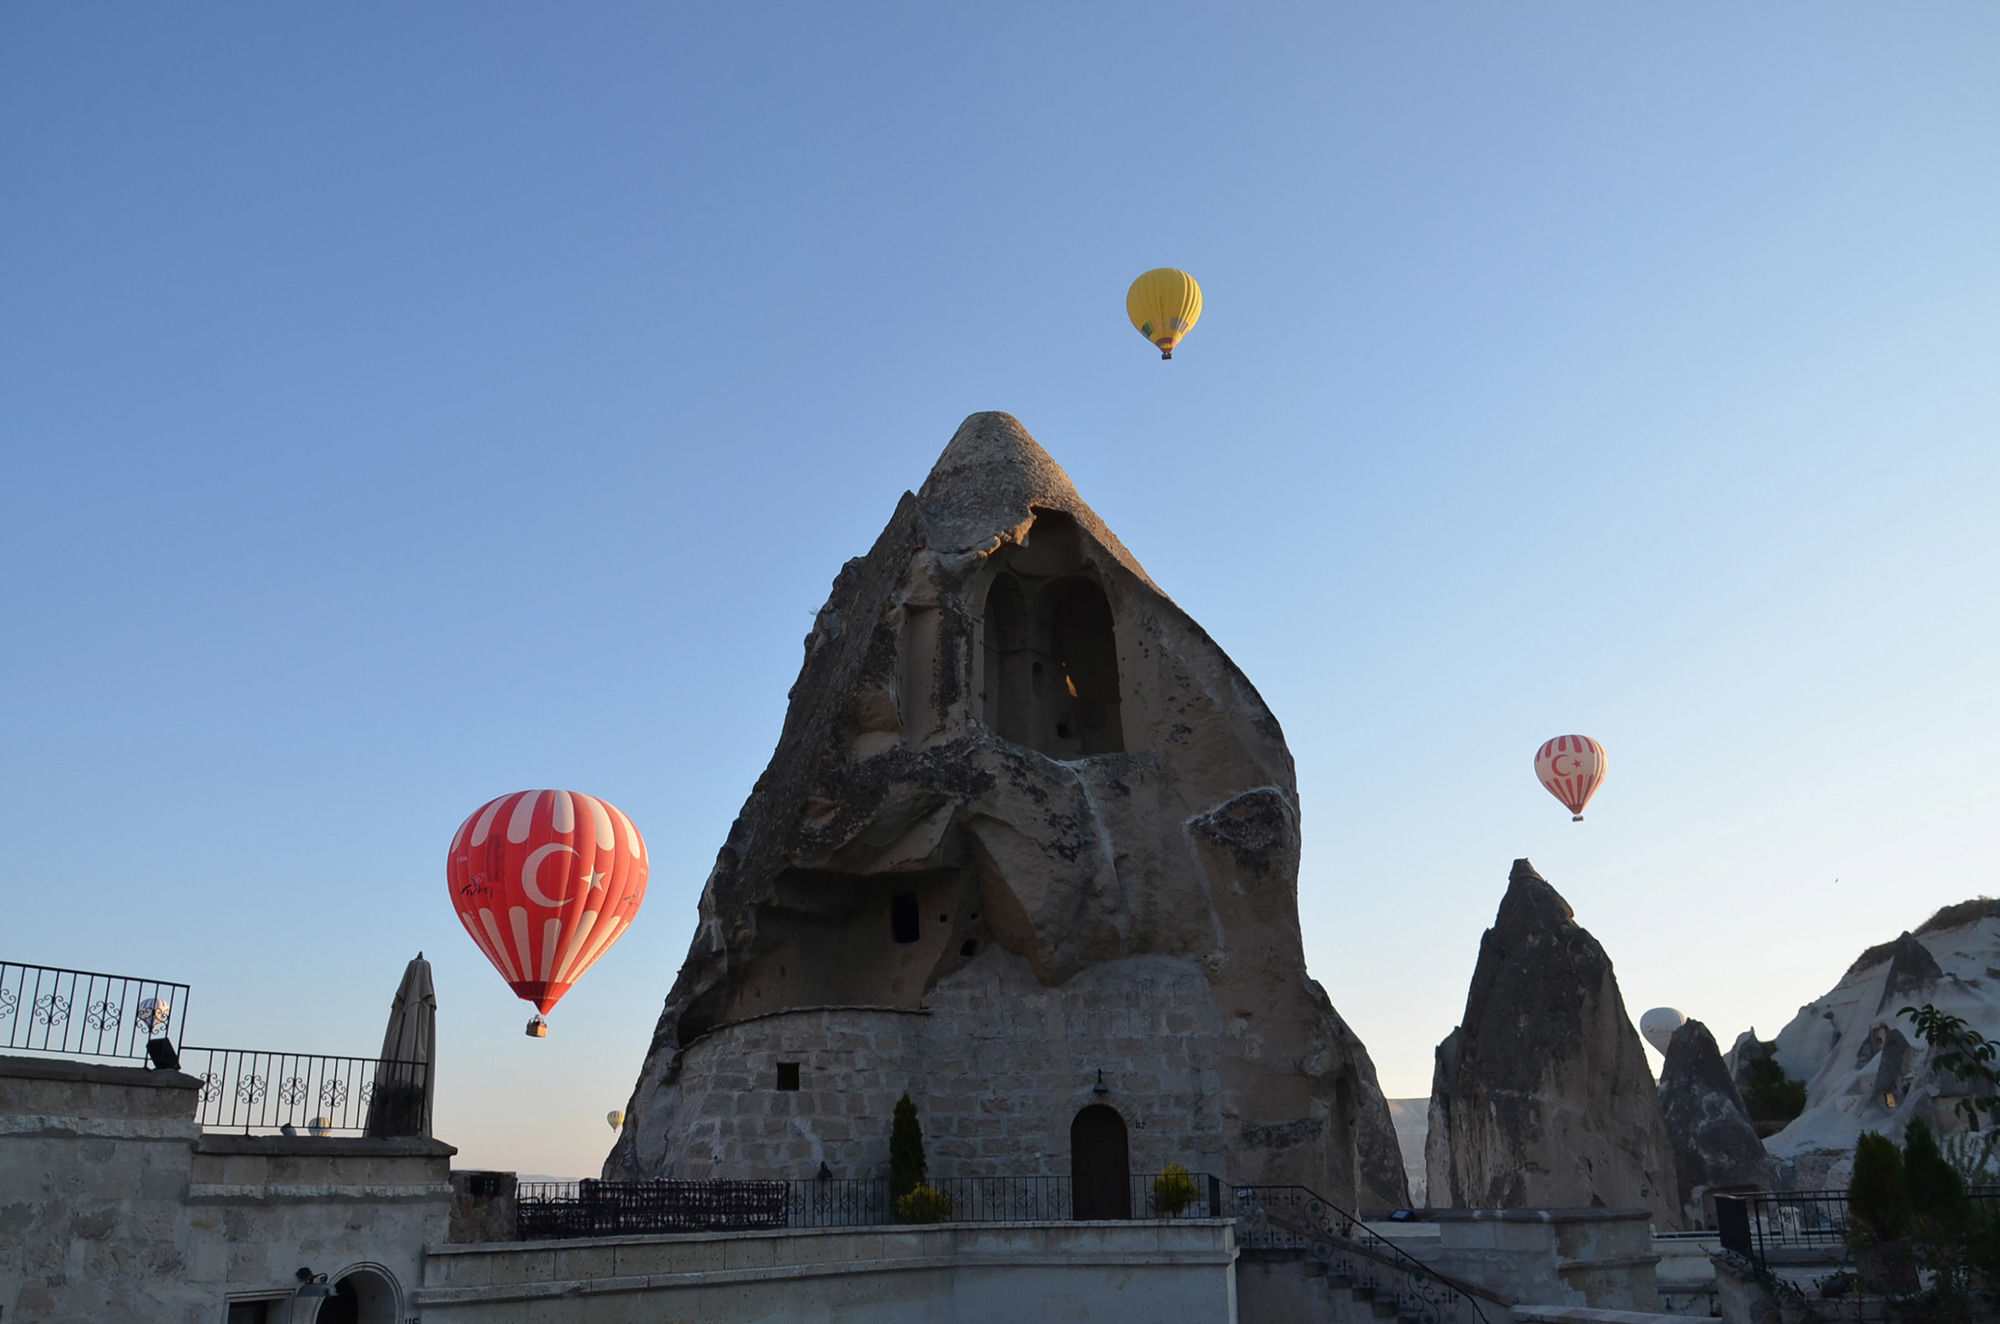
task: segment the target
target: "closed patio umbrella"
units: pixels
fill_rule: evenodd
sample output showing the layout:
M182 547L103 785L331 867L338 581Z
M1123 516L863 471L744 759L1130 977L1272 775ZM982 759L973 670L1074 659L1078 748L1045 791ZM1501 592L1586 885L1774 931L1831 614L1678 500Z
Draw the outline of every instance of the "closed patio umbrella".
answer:
M427 1136L431 1134L435 1039L436 999L430 966L420 952L407 966L392 1003L368 1111L366 1133L373 1137Z

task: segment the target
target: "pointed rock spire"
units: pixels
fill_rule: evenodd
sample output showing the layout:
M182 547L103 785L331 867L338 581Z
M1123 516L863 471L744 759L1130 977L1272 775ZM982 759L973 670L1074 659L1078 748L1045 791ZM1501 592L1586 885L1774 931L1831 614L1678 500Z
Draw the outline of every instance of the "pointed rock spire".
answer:
M967 416L943 451L917 494L935 551L946 554L966 552L989 553L1002 541L1021 542L1038 509L1067 513L1123 566L1151 584L1142 567L1078 493L1066 472L1011 414L991 410Z
M1662 1229L1681 1225L1672 1151L1656 1086L1604 949L1574 919L1568 903L1524 859L1515 861L1493 926L1484 933L1462 1023L1438 1048L1426 1151L1428 1185L1432 1204L1492 1208L1585 1206L1646 1207Z

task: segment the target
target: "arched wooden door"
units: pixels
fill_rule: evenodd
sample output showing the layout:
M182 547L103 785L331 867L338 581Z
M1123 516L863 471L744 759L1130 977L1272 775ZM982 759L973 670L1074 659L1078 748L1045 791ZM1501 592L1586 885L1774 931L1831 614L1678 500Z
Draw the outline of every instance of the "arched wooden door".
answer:
M1130 1219L1131 1215L1129 1156L1126 1126L1119 1114L1109 1106L1098 1104L1086 1107L1077 1114L1071 1125L1073 1215L1078 1220Z

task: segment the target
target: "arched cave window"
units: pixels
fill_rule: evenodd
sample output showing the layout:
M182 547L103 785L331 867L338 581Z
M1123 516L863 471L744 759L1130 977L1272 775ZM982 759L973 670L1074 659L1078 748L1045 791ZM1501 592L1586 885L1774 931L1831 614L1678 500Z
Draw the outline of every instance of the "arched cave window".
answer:
M1091 578L1075 574L1044 582L1003 568L989 587L984 621L986 670L983 714L988 727L998 735L1059 759L1124 751L1117 649L1112 613L1102 588Z
M915 893L902 893L894 896L891 902L891 916L892 938L896 944L912 944L918 942L920 935L920 920L918 899Z
M1041 593L1038 607L1046 602L1049 648L1057 667L1053 728L1056 739L1066 744L1072 737L1085 755L1123 751L1117 656L1111 611L1102 589L1088 579L1074 577L1053 583Z

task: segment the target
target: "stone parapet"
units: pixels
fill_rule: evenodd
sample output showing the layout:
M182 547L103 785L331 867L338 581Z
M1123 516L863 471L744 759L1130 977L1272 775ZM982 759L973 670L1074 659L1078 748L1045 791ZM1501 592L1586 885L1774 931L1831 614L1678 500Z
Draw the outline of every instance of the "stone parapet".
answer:
M1423 1252L1423 1258L1436 1269L1484 1286L1510 1301L1616 1310L1657 1311L1660 1303L1656 1273L1659 1257L1653 1246L1650 1212L1642 1209L1464 1209L1424 1211L1423 1217L1438 1224L1436 1249Z
M794 1316L807 1300L814 1318L865 1318L880 1324L1009 1324L1022 1319L1130 1320L1143 1318L1236 1321L1233 1223L1226 1219L1101 1223L996 1223L703 1234L431 1248L414 1302L428 1324L489 1324L532 1319L538 1324L620 1324L691 1317L720 1324Z

